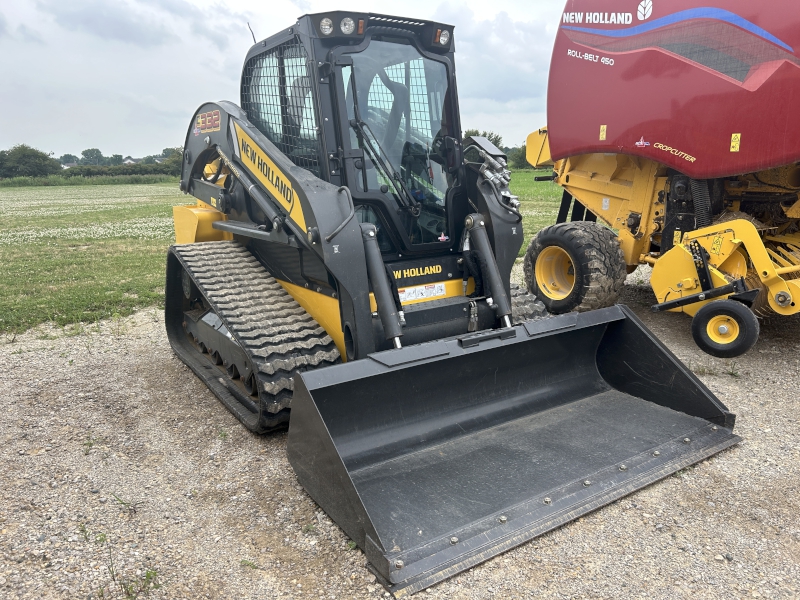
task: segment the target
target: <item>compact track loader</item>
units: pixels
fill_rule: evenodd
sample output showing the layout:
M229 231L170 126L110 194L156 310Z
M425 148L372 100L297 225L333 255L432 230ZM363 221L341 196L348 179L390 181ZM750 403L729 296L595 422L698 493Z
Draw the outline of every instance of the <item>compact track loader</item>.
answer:
M624 306L549 318L532 296L511 286L510 273L524 236L518 202L509 190L505 155L481 136L461 140L454 65L453 28L444 24L362 13L334 12L302 16L294 25L250 48L241 78L241 107L225 102L203 104L193 117L186 139L181 188L198 203L174 208L177 244L168 251L165 322L174 351L251 432L264 433L289 424L288 458L306 491L364 551L375 574L397 597L418 591L735 444L734 417Z
M759 317L800 313L800 117L795 99L800 96L800 20L796 2L783 0L757 5L741 0L714 2L647 0L569 0L563 14L552 58L548 96L548 125L527 137L527 160L535 166L553 166L555 182L565 189L556 225L540 231L527 250L525 268L527 286L553 314L593 309L616 303L625 276L641 264L652 264L651 284L658 301L652 310L682 312L692 316L692 335L701 350L718 357L735 357L749 350L759 337Z

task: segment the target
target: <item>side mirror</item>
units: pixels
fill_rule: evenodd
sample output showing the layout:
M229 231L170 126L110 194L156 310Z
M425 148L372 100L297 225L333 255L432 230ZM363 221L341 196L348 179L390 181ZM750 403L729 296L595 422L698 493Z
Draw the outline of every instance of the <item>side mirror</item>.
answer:
M444 144L446 160L446 165L447 171L451 174L453 174L459 170L463 163L463 148L460 141L452 137L448 136L444 138Z

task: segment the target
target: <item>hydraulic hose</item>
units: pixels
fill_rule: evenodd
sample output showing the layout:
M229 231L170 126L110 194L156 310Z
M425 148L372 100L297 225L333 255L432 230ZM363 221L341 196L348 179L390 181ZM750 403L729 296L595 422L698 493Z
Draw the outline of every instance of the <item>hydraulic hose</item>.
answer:
M488 179L483 179L481 183L488 183L492 189L495 196L499 204L504 208L516 216L518 223L522 221L523 217L521 213L517 209L502 201L502 196L497 188L496 184L492 181Z
M334 237L340 233L353 217L355 213L355 210L352 196L348 187L344 186L338 188L337 192L340 193L344 192L348 200L349 214L345 219L330 235L326 236L325 241L330 242Z

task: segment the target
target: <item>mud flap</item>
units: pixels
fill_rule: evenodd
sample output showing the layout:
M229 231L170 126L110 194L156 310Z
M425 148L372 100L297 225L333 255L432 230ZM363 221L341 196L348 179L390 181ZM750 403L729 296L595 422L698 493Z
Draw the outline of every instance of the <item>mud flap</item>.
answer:
M308 493L365 552L375 574L398 598L419 591L725 449L741 440L732 433L735 418L714 396L625 306L528 322L515 327L377 353L367 359L310 372L296 378L288 443L288 458Z

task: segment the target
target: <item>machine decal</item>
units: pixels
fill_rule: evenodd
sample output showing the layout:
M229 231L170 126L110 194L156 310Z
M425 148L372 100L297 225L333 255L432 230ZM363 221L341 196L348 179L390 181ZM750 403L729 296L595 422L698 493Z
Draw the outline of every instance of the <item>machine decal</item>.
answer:
M621 38L630 37L669 27L674 25L685 26L691 21L700 20L710 20L728 24L746 31L764 40L779 46L790 53L794 52L793 48L765 30L744 18L729 11L722 9L710 7L700 7L686 10L671 14L651 22L620 30L607 30L570 27L564 27L564 29L584 32L614 38ZM585 13L594 15L599 13Z
M639 141L635 142L635 146L638 147L642 148L650 146L650 143L645 141L643 136L642 136Z
M220 111L218 109L211 111L198 114L196 120L196 126L194 130L195 137L196 136L202 133L207 133L219 131L221 127Z
M428 266L421 268L412 268L393 271L395 279L402 279L418 277L433 274L439 274L443 272L443 269L441 265L434 265L432 266Z
M653 4L652 0L642 0L638 7L637 16L638 20L641 21L647 20L651 16L653 8Z
M284 174L257 144L238 124L234 122L237 139L237 145L240 151L241 161L258 179L285 210L290 218L302 229L307 229L302 208L290 181Z
M741 133L733 133L731 137L730 152L740 152L741 137Z
M733 81L749 90L758 89L785 60L800 67L800 60L795 56L793 47L745 18L724 9L709 7L701 7L682 11L630 27L605 29L562 24L562 29L570 40L593 49L613 53L625 53L648 50L660 51ZM585 19L588 14L573 13L582 17L573 22L581 24L592 22ZM574 21L565 19L563 23Z
M653 148L669 153L685 160L693 163L697 160L696 157L690 155L677 149L671 147L660 143L655 143Z
M607 125L601 125L600 128L599 141L604 141L606 140L607 132Z
M715 237L712 243L712 246L710 252L713 254L720 255L722 246L724 239L722 235Z
M404 288L398 290L401 303L416 300L432 298L446 295L445 283L436 283L427 285Z
M572 13L564 13L562 19L562 23L576 23L581 24L585 23L608 24L632 24L632 13L604 13L596 12L576 13Z

